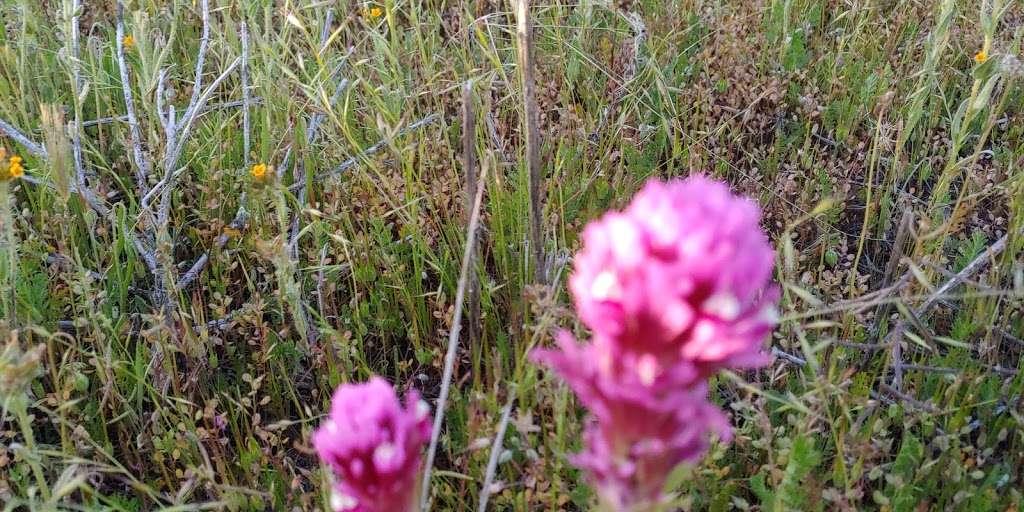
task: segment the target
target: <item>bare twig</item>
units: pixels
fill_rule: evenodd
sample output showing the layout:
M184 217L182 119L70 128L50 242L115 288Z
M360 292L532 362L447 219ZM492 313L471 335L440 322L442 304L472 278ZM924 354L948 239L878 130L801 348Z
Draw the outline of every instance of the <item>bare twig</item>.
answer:
M462 136L464 175L465 179L464 196L464 203L466 215L465 220L468 226L469 218L469 213L473 206L477 180L476 171L476 151L475 140L476 117L473 105L472 82L468 80L464 87L463 96L463 131ZM480 321L481 317L480 302L480 292L477 272L473 271L469 275L468 294L468 308L467 329L469 346L477 346L480 338ZM477 247L470 248L475 252Z
M165 179L169 180L162 199L158 223L161 227L166 225L170 206L170 195L174 187L173 172L186 142L197 113L206 102L220 83L239 65L241 59L235 59L210 85L197 101L198 106L190 106L183 115L181 123L174 128L178 135L174 140L173 150L169 146L164 160L165 170Z
M158 76L156 94L156 107L158 118L165 132L168 133L172 131L169 123L167 114L165 112L165 90L167 74L167 69L165 68L159 71Z
M1015 344L1020 347L1024 348L1024 340L1003 329L999 329L998 331L1001 336L1005 339Z
M907 204L898 226L890 255L881 283L882 288L888 287L894 277L900 261L902 261L905 245L911 231L913 220L913 211ZM874 332L876 333L880 331L880 325L888 314L891 307L890 303L881 303L876 308Z
M209 105L200 110L197 119L201 117L207 113L219 110L242 107L244 103L243 100L233 100ZM129 122L129 118L126 113L125 115L105 117L86 121L83 122L83 128L85 128L117 122ZM258 97L252 97L249 101L250 106L262 103L262 98ZM163 111L162 100L157 102L160 104L159 110ZM163 123L163 115L160 111L161 122Z
M488 167L483 165L478 183L469 223L456 293L453 316L444 363L444 367L440 392L437 402L432 434L426 459L422 487L421 508L427 512L429 503L431 473L441 432L449 391L451 386L459 337L461 329L464 303L474 251L483 193Z
M122 88L132 141L134 162L136 167L136 182L141 195L145 195L148 190L147 178L150 170L150 165L142 148L142 137L138 119L135 111L131 84L124 49L124 37L123 4L119 3L116 32L116 51Z
M44 146L34 142L26 135L12 125L0 118L0 131L6 136L25 147L32 154L41 158L46 159L48 155Z
M539 113L536 101L534 74L534 64L532 28L529 7L529 0L516 0L515 7L517 22L517 57L521 80L524 106L524 115L523 126L525 134L525 149L527 162L530 211L529 230L530 235L529 240L534 268L534 278L537 283L545 283L542 230L542 181L540 155Z
M902 343L905 326L905 322L899 322L890 335L889 342L891 345L891 364L893 368L892 385L895 390L899 391L902 387L902 370L903 366L902 357Z
M917 317L923 317L943 297L969 277L983 268L998 256L1006 247L1008 239L1008 234L1004 234L1000 239L980 254L953 277L948 280L931 294L915 311Z
M81 8L81 0L73 0L72 6L71 31L71 62L75 109L75 116L73 126L72 140L74 165L76 172L76 180L78 191L89 206L102 216L106 216L110 211L88 186L86 180L82 154L81 139L81 70L79 35L79 25L78 21Z
M778 348L773 346L771 350L772 354L777 357L784 360L801 367L803 367L807 364L805 360L797 356L785 352Z
M913 364L904 364L900 366L904 369L910 370L946 374L962 374L964 369L948 367L941 367ZM986 370L1002 376L1012 377L1018 374L1018 370L986 365L980 365Z
M240 105L243 110L243 156L246 168L250 167L250 105L254 102L258 102L259 98L250 98L248 69L249 65L249 38L247 22L243 21L241 25L242 55L240 59L242 92L243 98L240 102L230 102L222 104L235 106ZM247 227L248 219L248 214L244 206L245 199L243 194L234 218L225 231L220 234L215 240L213 249L208 250L201 255L178 281L175 286L176 290L183 290L195 281L208 264L211 252L222 249L230 239L229 230L243 231ZM223 328L228 322L223 322L218 328ZM207 326L214 326L218 321L214 321Z
M486 512L487 503L491 493L491 489L498 463L502 450L505 434L515 398L515 388L513 387L507 402L503 409L500 424L491 445L491 449L484 479L480 492L478 504L478 512Z
M243 151L244 165L247 170L250 166L250 104L249 77L248 73L249 59L249 38L248 29L246 21L242 21L241 26L242 61L241 66L242 105L243 127Z

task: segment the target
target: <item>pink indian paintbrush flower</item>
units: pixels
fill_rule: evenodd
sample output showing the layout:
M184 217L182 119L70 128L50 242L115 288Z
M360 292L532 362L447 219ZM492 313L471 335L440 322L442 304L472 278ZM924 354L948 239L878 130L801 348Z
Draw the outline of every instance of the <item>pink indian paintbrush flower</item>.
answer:
M531 357L558 372L593 415L584 435L584 450L572 460L590 475L604 501L619 511L641 510L659 504L668 474L680 463L698 463L708 449L711 433L727 441L732 435L725 415L708 400L707 377L726 367L751 368L768 363L761 345L777 322L775 306L779 294L771 283L774 253L758 223L761 211L749 200L733 195L725 185L699 176L670 182L650 181L623 212L611 212L586 227L583 248L577 253L569 286L581 321L594 332L590 343L581 345L565 331L558 336L558 350L536 350Z
M334 393L328 417L312 436L312 443L319 456L333 471L337 479L331 505L336 512L409 512L415 509L422 448L431 436L431 420L427 404L420 399L415 391L408 392L404 408L391 385L382 378L373 377L364 384L342 384Z
M569 283L580 318L589 328L613 341L605 350L639 354L648 359L649 371L655 372L681 358L693 363L703 378L724 367L756 367L768 362L760 347L776 323L775 304L778 292L770 284L775 255L759 223L760 211L752 201L733 195L723 183L698 176L666 183L651 179L623 212L611 212L585 228L583 248L577 253Z
M562 377L593 416L585 431L583 452L572 456L572 462L588 472L603 500L617 511L631 511L659 503L667 477L678 464L699 462L710 445L709 434L714 434L724 441L731 439L731 432L725 415L707 400L707 385L696 377L698 372L692 364L681 360L648 382L644 363L627 353L621 358L607 357L599 341L584 345L578 344L570 334L564 331L558 334L560 350L537 350L532 355L533 359L550 367Z

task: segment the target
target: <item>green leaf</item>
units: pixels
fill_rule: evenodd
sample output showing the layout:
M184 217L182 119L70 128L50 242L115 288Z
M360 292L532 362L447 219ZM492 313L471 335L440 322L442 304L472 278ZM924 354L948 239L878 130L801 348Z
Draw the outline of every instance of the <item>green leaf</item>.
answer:
M820 453L815 449L814 441L800 433L794 438L784 476L776 494L776 505L775 510L807 510L805 503L806 499L805 480L810 471L816 467L820 460Z

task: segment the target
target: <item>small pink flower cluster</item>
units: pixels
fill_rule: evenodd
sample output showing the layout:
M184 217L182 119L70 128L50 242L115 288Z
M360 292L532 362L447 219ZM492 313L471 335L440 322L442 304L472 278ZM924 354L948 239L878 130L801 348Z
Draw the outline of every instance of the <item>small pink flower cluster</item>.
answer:
M697 463L708 449L710 433L728 441L731 433L726 416L708 400L707 378L725 367L748 368L765 365L769 360L760 347L777 322L775 308L778 292L770 283L775 255L759 225L760 211L750 200L732 195L726 185L700 176L664 183L652 179L623 212L611 212L585 229L583 249L577 254L569 284L579 316L594 335L590 344L580 345L566 332L558 337L559 350L537 350L532 357L552 368L566 381L594 416L585 432L585 450L573 458L575 463L589 472L603 499L616 510L635 510L661 502L667 476L680 463Z
M375 377L365 383L342 385L334 393L328 418L313 434L312 443L320 458L331 467L338 479L332 496L331 505L335 512L408 512L415 509L417 494L417 475L420 469L422 448L432 435L429 408L413 390L407 394L405 408L401 405L391 385L383 379Z

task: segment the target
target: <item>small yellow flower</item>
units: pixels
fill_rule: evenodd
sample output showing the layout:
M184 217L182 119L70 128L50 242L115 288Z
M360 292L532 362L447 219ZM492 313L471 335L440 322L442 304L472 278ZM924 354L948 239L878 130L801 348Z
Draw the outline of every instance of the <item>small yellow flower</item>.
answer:
M134 45L134 40L133 35L129 34L124 36L123 40L123 44L126 50L127 49L131 49Z
M984 50L980 50L976 55L975 53L974 59L978 64L982 64L988 60L988 55L986 51Z
M377 6L369 7L363 9L363 16L368 18L375 19L381 17L383 14L383 9Z
M261 180L265 178L267 171L267 167L264 163L259 163L252 166L250 170L251 175L258 180Z
M7 180L21 178L24 174L24 168L22 164L22 158L18 156L11 156L8 161L8 165L0 174L0 180L5 181ZM5 156L6 151L2 152ZM2 158L1 154L0 158Z
M273 167L263 163L257 163L250 168L250 174L253 180L257 185L262 186L271 182L275 178Z

